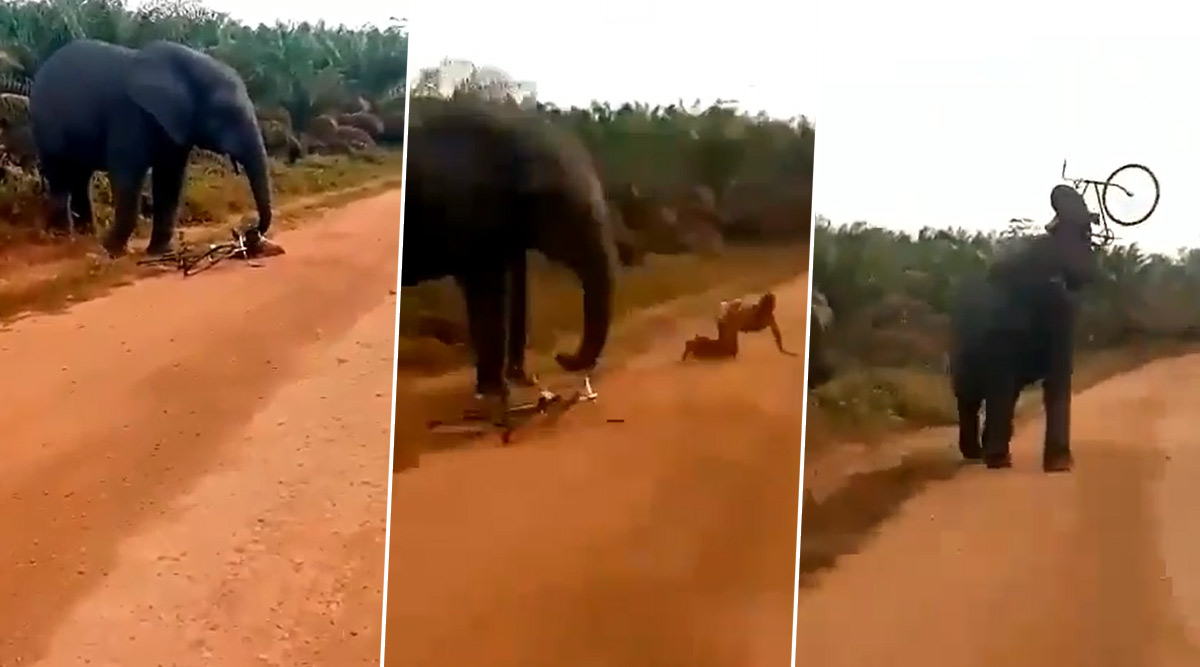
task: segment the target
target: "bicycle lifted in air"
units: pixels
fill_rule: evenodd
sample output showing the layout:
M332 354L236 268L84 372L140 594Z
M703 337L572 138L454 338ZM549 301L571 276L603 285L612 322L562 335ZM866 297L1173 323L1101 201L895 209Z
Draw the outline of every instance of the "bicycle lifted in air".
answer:
M1099 228L1092 232L1096 245L1103 247L1112 243L1115 239L1115 235L1109 224L1109 219L1118 226L1131 227L1139 225L1147 220L1156 209L1160 198L1159 182L1155 174L1146 166L1136 163L1129 163L1117 168L1103 181L1081 178L1071 178L1066 175L1067 161L1063 160L1061 178L1067 182L1086 199L1088 189L1093 188L1099 202L1099 213L1093 213L1093 226ZM1114 211L1114 203L1118 204L1115 209L1122 210L1120 205L1134 199L1135 193L1117 181L1129 177L1140 177L1148 179L1147 187L1153 190L1149 205L1140 215L1123 214L1119 216ZM1149 196L1144 190L1139 189L1138 195ZM1113 198L1121 201L1112 202Z

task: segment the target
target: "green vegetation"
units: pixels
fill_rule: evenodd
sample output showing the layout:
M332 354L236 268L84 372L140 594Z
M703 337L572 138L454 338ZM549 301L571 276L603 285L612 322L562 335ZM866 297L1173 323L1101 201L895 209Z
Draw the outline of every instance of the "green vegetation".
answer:
M819 445L823 435L850 434L860 436L868 430L955 424L954 403L944 368L950 305L959 284L969 277L981 274L988 262L1012 240L1027 231L1016 226L1002 234L971 233L961 230L925 229L915 236L859 223L836 227L818 216L811 262L815 286L825 294L836 317L829 336L830 354L840 376L810 396L809 446ZM1102 279L1083 293L1078 333L1077 386L1084 386L1163 354L1178 352L1195 341L1200 330L1200 250L1185 250L1173 256L1143 252L1135 245L1114 245L1099 251Z
M563 109L536 101L521 86L496 69L467 66L460 80L449 80L452 66L423 70L414 85L412 115L414 126L435 105L457 100L472 100L523 108L574 134L590 152L618 218L618 237L626 270L620 284L616 308L622 317L663 302L716 289L732 294L765 288L804 271L811 212L811 191L815 127L803 116L784 121L740 112L731 101L657 107L636 103L617 105L596 102L586 108ZM439 357L435 350L414 340L424 335L461 342L463 315L457 294L448 282L404 289L401 311L401 365L417 366ZM558 336L578 332L580 296L573 279L541 264L533 270L531 343L536 350L551 347ZM459 351L441 355L460 362L467 357Z
M8 226L36 228L41 208L41 183L28 159L31 148L27 139L28 87L39 66L59 48L75 39L92 38L136 48L156 39L185 43L230 64L243 78L259 112L265 139L274 156L289 158L272 169L281 203L290 195L315 193L358 185L376 178L399 175L399 155L387 155L387 146L397 146L403 137L408 35L404 26L349 28L306 23L251 27L188 0L161 0L130 9L123 0L0 0L0 163L4 177L0 187L0 219ZM181 223L223 222L226 215L250 208L248 189L219 159L197 152L186 192ZM95 182L98 218L106 219L107 182L99 175ZM297 165L295 159L308 153L327 157L303 158Z

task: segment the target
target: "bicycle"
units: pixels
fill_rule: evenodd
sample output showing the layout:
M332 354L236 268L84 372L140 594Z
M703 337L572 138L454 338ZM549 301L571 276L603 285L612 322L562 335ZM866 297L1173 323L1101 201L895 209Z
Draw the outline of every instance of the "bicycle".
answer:
M440 420L430 420L427 425L430 430L456 431L478 434L488 426L499 428L501 440L504 445L510 444L513 435L517 429L525 426L539 417L550 423L554 423L574 407L582 403L592 402L598 399L598 393L593 389L590 378L585 376L581 387L562 393L543 388L535 400L513 405L505 404L501 406L499 419L490 411L482 409L465 409L460 425ZM469 426L473 422L479 423L479 426Z
M1067 161L1064 159L1061 174L1062 179L1071 184L1085 199L1089 187L1094 188L1100 205L1099 213L1092 213L1092 224L1100 228L1100 232L1094 232L1093 237L1098 238L1097 245L1105 246L1115 241L1115 235L1109 224L1109 220L1122 227L1133 227L1145 222L1156 210L1160 197L1160 187L1156 175L1146 166L1136 163L1129 163L1117 168L1103 181L1081 178L1070 178L1066 176ZM1122 219L1113 213L1109 203L1109 194L1114 190L1119 191L1129 198L1135 196L1132 192L1118 183L1114 182L1117 177L1125 173L1143 173L1148 176L1153 187L1153 201L1142 216L1128 220Z
M194 250L192 244L187 243L181 231L178 235L177 248L160 255L141 259L137 263L142 266L169 266L177 269L186 277L211 268L225 259L237 257L248 260L258 255L262 245L264 238L255 225L241 230L235 228L231 230L231 240L220 243L209 243L207 249L198 252Z

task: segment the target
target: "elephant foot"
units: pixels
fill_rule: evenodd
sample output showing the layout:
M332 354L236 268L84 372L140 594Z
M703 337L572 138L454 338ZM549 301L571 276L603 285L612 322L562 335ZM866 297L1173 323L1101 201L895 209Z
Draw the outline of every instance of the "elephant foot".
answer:
M127 254L127 247L125 243L117 244L107 240L101 245L110 258L115 259L121 258Z
M524 388L531 388L540 386L537 376L529 374L522 368L511 368L506 373L506 380L511 384Z
M1073 467L1073 457L1069 451L1063 453L1044 456L1043 461L1043 471L1048 473L1065 472L1071 471Z
M484 421L495 424L500 424L506 409L506 401L502 396L494 393L480 393L476 392L470 405L463 410L463 419L471 421Z
M172 244L170 240L163 242L153 241L146 247L146 254L149 256L161 256L169 253L172 249Z
M1004 469L1011 468L1013 464L1010 452L1001 454L990 454L983 457L984 463L988 469Z

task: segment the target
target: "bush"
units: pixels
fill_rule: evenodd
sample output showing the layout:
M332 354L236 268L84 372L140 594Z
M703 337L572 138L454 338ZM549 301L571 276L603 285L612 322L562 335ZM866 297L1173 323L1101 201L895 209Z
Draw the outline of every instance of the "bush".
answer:
M829 354L842 376L811 394L811 404L844 425L886 419L910 425L955 424L953 400L945 373L945 356L951 303L963 281L982 275L991 260L1010 243L1030 231L1017 226L998 234L926 228L914 235L858 223L836 226L818 215L811 264L815 287L823 292L836 315L828 338ZM1108 374L1129 368L1130 364L1114 363L1107 352L1126 349L1130 362L1148 359L1147 349L1178 351L1181 343L1196 341L1200 327L1200 250L1186 250L1174 256L1144 252L1134 244L1099 249L1100 281L1082 293L1077 345L1084 358L1101 358Z
M414 84L412 111L414 123L446 98L480 101L523 108L579 138L592 156L610 199L625 224L654 253L717 251L724 242L807 242L811 226L811 193L815 128L803 115L786 121L740 112L730 102L718 100L706 106L697 101L690 105L652 106L635 102L617 105L596 102L585 108L562 109L535 101L521 86L493 68L472 67L461 81L443 81L442 69L424 69Z

